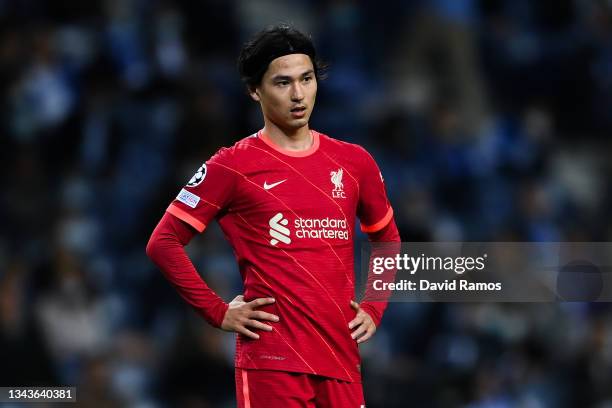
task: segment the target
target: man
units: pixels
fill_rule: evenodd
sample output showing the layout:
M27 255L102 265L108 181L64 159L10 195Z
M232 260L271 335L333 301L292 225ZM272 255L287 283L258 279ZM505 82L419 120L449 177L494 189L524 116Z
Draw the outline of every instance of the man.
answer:
M382 317L387 302L362 302L360 306L354 300L353 247L355 216L360 218L361 228L373 241L398 242L399 238L380 172L372 157L362 147L333 139L309 128L309 119L314 106L321 69L311 39L291 27L281 25L262 31L243 47L239 59L239 69L252 99L260 104L265 125L261 130L230 147L221 149L203 165L171 204L150 238L147 252L185 299L212 325L237 333L236 356L236 381L237 399L240 407L359 407L365 405L361 383L358 345L372 337ZM237 297L228 305L202 281L183 249L196 232L203 232L213 217L217 220L234 250L244 285L244 294Z

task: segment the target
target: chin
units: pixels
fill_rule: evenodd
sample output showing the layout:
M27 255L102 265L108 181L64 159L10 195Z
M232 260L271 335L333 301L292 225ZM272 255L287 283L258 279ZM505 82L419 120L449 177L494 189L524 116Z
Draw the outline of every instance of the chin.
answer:
M306 116L306 117L298 119L295 119L294 122L296 124L300 127L307 125L309 122L310 116Z
M286 122L285 124L286 128L296 130L305 126L308 125L308 119L304 118L300 119L294 119Z

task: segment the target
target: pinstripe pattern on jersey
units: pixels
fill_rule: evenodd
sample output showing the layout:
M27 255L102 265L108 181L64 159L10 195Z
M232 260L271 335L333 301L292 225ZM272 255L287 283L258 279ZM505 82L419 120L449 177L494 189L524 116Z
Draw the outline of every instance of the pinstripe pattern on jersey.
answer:
M321 150L321 153L327 157L334 165L340 167L338 168L343 168L346 173L354 182L356 186L358 197L359 195L359 184L356 178L343 166L336 161L330 156L328 154Z
M268 194L279 202L291 213L298 218L301 218L290 206L272 192L263 188L263 187L249 179L246 175L228 166L218 163L211 163L225 168L241 176L244 180L262 190ZM328 242L322 238L318 238L321 242L325 243L328 247L333 253L336 258L342 265L345 272L345 276L348 281L352 283L352 279L347 275L345 264L329 242ZM352 231L349 230L349 234L352 235Z
M304 174L299 171L294 167L269 151L261 148L250 143L248 146L261 151L274 158L288 167L301 177L317 190L325 197L331 201L335 206L337 206L346 221L347 217L342 208L334 199L327 194L319 187L310 181ZM352 235L352 231L348 232Z
M307 318L306 321L311 327L313 331L321 340L326 346L334 358L343 369L348 377L352 379L352 377L344 365L337 356L333 349ZM290 258L310 275L323 289L331 300L336 305L342 316L344 322L348 320L337 303L322 284L302 265L292 256L285 251L281 249L284 254ZM302 357L282 336L276 329L276 331L279 335L292 349L313 372L315 372ZM250 268L270 289L274 289L254 268ZM242 216L238 215L248 227L257 232L257 229L253 226ZM282 297L287 299L292 305L293 303L286 295L279 293ZM263 237L261 238L267 243L267 238Z
M279 248L281 252L291 259L295 263L302 269L320 286L336 307L340 313L343 319L346 320L346 317L342 311L342 310L338 304L327 290L327 289L308 269L301 264L291 255L281 248ZM244 217L237 213L238 217L247 225L256 232L258 232L256 228L251 225ZM263 236L261 238L267 243L267 237Z

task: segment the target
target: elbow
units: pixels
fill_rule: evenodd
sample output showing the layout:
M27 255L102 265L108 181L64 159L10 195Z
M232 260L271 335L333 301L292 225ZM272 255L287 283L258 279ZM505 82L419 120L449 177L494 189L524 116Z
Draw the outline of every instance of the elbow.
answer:
M151 260L155 262L156 254L158 251L158 241L155 233L150 238L146 246L145 250L146 254Z
M385 227L378 231L373 233L369 233L368 236L370 242L400 242L401 240L400 235L398 230L394 219L392 218L388 224Z

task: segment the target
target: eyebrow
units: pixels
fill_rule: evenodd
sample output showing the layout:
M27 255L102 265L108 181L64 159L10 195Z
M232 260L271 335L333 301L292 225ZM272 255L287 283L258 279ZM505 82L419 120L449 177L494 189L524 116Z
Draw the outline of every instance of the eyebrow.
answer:
M287 80L291 80L292 78L291 76L285 75L277 75L273 77L272 78L273 81ZM301 77L303 77L307 75L315 73L313 69L311 69L307 71L298 76Z

